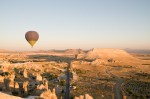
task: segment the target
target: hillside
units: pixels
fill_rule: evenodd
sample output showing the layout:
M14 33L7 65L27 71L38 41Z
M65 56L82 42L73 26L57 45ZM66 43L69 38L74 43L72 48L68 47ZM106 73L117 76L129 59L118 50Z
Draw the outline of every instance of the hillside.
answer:
M150 49L123 49L129 53L144 54L150 54Z
M107 59L111 58L115 59L126 58L132 58L133 60L134 57L130 55L130 54L123 50L117 49L97 49L95 48L91 50L86 54L85 58L88 59L104 58L108 58Z
M102 61L106 61L108 62L110 60L116 63L125 64L140 64L140 60L134 57L125 51L124 50L116 49L97 49L95 48L91 50L85 55L85 59L90 59L90 60L94 59L97 61L95 62Z

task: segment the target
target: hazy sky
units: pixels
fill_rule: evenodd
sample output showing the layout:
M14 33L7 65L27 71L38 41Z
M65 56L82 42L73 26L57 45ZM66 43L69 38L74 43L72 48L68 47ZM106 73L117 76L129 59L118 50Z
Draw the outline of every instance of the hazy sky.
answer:
M21 50L54 49L80 48L84 49L99 48L127 48L146 49L150 49L150 0L0 0L0 49ZM32 49L26 41L24 35L28 30L34 30L39 33L40 37L38 41Z

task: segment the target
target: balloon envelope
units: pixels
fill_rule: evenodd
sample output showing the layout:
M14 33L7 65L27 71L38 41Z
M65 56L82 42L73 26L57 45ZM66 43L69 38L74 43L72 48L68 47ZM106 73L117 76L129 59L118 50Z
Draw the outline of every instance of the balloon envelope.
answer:
M25 37L29 44L33 47L36 42L39 38L39 34L35 31L28 31L27 33L26 31Z

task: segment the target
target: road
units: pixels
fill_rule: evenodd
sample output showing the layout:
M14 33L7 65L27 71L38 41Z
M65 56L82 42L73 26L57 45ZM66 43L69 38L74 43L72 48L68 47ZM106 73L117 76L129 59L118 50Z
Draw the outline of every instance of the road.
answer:
M115 97L114 95L115 99L123 99L121 88L121 86L124 81L123 79L117 76L116 76L110 72L112 70L107 68L106 71L106 73L110 75L111 76L116 79L116 83L114 87L114 91Z
M117 81L115 87L114 86L115 99L123 99L121 88L122 82L123 84L123 79L119 78L117 78Z

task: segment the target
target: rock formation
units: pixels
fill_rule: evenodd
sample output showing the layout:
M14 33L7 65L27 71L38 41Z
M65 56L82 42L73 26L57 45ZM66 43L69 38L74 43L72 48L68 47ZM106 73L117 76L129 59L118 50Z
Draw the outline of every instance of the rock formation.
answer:
M42 84L40 85L38 85L37 88L39 90L46 90L45 86Z
M24 68L23 75L26 79L28 76L27 70L25 69Z
M13 75L12 73L9 77L10 80L13 81L14 81L15 77L14 73Z
M86 54L85 58L88 59L95 59L99 58L108 59L113 58L111 59L115 59L127 58L134 59L132 58L136 59L135 58L126 52L126 51L118 49L97 49L95 48L91 50Z
M81 95L78 97L73 98L75 99L93 99L93 97L88 94L83 95L85 96Z
M5 75L4 82L5 90L8 91L9 89L10 80L7 75L6 77Z
M3 82L4 78L4 77L0 75L0 82Z
M18 82L14 82L14 88L17 88L18 90L19 86Z
M40 96L41 97L45 99L57 99L57 97L55 93L55 89L54 88L52 92L51 93L50 89L48 90L43 92Z
M42 76L41 75L37 73L36 78L37 81L42 81Z
M26 80L23 84L23 88L26 93L28 92L28 88L27 87L29 82L27 81Z
M90 50L85 56L85 59L92 60L96 60L91 64L97 64L95 65L100 64L108 64L106 63L113 64L111 63L116 64L114 63L125 65L130 65L128 64L134 65L138 65L140 64L140 60L134 57L125 51L124 50L116 49L94 49Z

